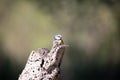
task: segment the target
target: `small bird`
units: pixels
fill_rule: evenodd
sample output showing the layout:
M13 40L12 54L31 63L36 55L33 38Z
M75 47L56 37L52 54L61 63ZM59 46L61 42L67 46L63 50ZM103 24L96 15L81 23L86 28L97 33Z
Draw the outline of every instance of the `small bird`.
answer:
M63 37L59 34L58 34L54 36L54 42L56 42L60 45L64 44L62 38Z

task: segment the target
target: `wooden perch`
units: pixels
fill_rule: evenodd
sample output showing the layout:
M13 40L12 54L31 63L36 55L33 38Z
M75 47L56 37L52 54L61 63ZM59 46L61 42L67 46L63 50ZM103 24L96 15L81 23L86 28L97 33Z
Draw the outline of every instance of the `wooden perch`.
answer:
M18 80L58 80L60 75L60 67L61 63L64 53L66 45L63 44L62 38L58 39L57 39L53 41L53 45L50 51L46 48L41 48L36 51L33 51L31 52L25 67L19 77ZM57 40L61 40L61 42L59 41Z

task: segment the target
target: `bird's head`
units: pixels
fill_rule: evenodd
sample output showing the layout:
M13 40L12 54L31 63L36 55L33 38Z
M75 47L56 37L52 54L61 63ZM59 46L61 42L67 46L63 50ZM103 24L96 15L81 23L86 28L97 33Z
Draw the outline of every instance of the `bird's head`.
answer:
M59 34L58 34L54 36L54 40L61 40L62 38L63 37Z

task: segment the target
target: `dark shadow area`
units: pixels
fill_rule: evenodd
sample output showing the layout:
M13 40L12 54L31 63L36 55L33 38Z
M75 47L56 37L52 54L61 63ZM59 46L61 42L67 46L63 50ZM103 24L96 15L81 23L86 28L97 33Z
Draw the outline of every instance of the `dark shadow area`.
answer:
M1 41L0 44L1 45L0 48L0 80L17 80L19 75L21 72L23 67L19 64L18 63L14 63L10 60L8 56L5 55L7 54L3 51L2 47L3 48ZM14 62L16 62L15 60Z
M88 58L85 52L82 48L78 47L77 44L71 42L69 43L72 43L72 46L69 46L69 55L68 55L71 61L70 61L71 63L70 68L69 68L67 73L64 73L64 75L72 75L70 76L63 76L65 77L61 80L75 80L73 79L78 80L119 80L120 78L119 73L120 75L120 62L119 62L116 64L112 63L110 58L106 63L102 63L98 60L102 59L101 56L101 54L99 50L94 57L93 56L92 60L89 60L89 56ZM70 79L68 78L71 77ZM110 50L109 48L108 50ZM111 57L112 59L112 56Z

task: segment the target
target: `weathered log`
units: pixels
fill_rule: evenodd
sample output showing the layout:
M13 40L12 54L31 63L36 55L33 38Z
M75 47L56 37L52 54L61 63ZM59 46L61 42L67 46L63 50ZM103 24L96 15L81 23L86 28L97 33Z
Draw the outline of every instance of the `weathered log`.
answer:
M50 51L46 48L40 48L36 51L32 51L30 54L25 67L19 77L18 80L58 80L60 76L60 67L62 59L64 54L65 48L68 45L64 45L63 42L62 38L60 38L58 42L58 39L57 39L53 41L53 45Z

